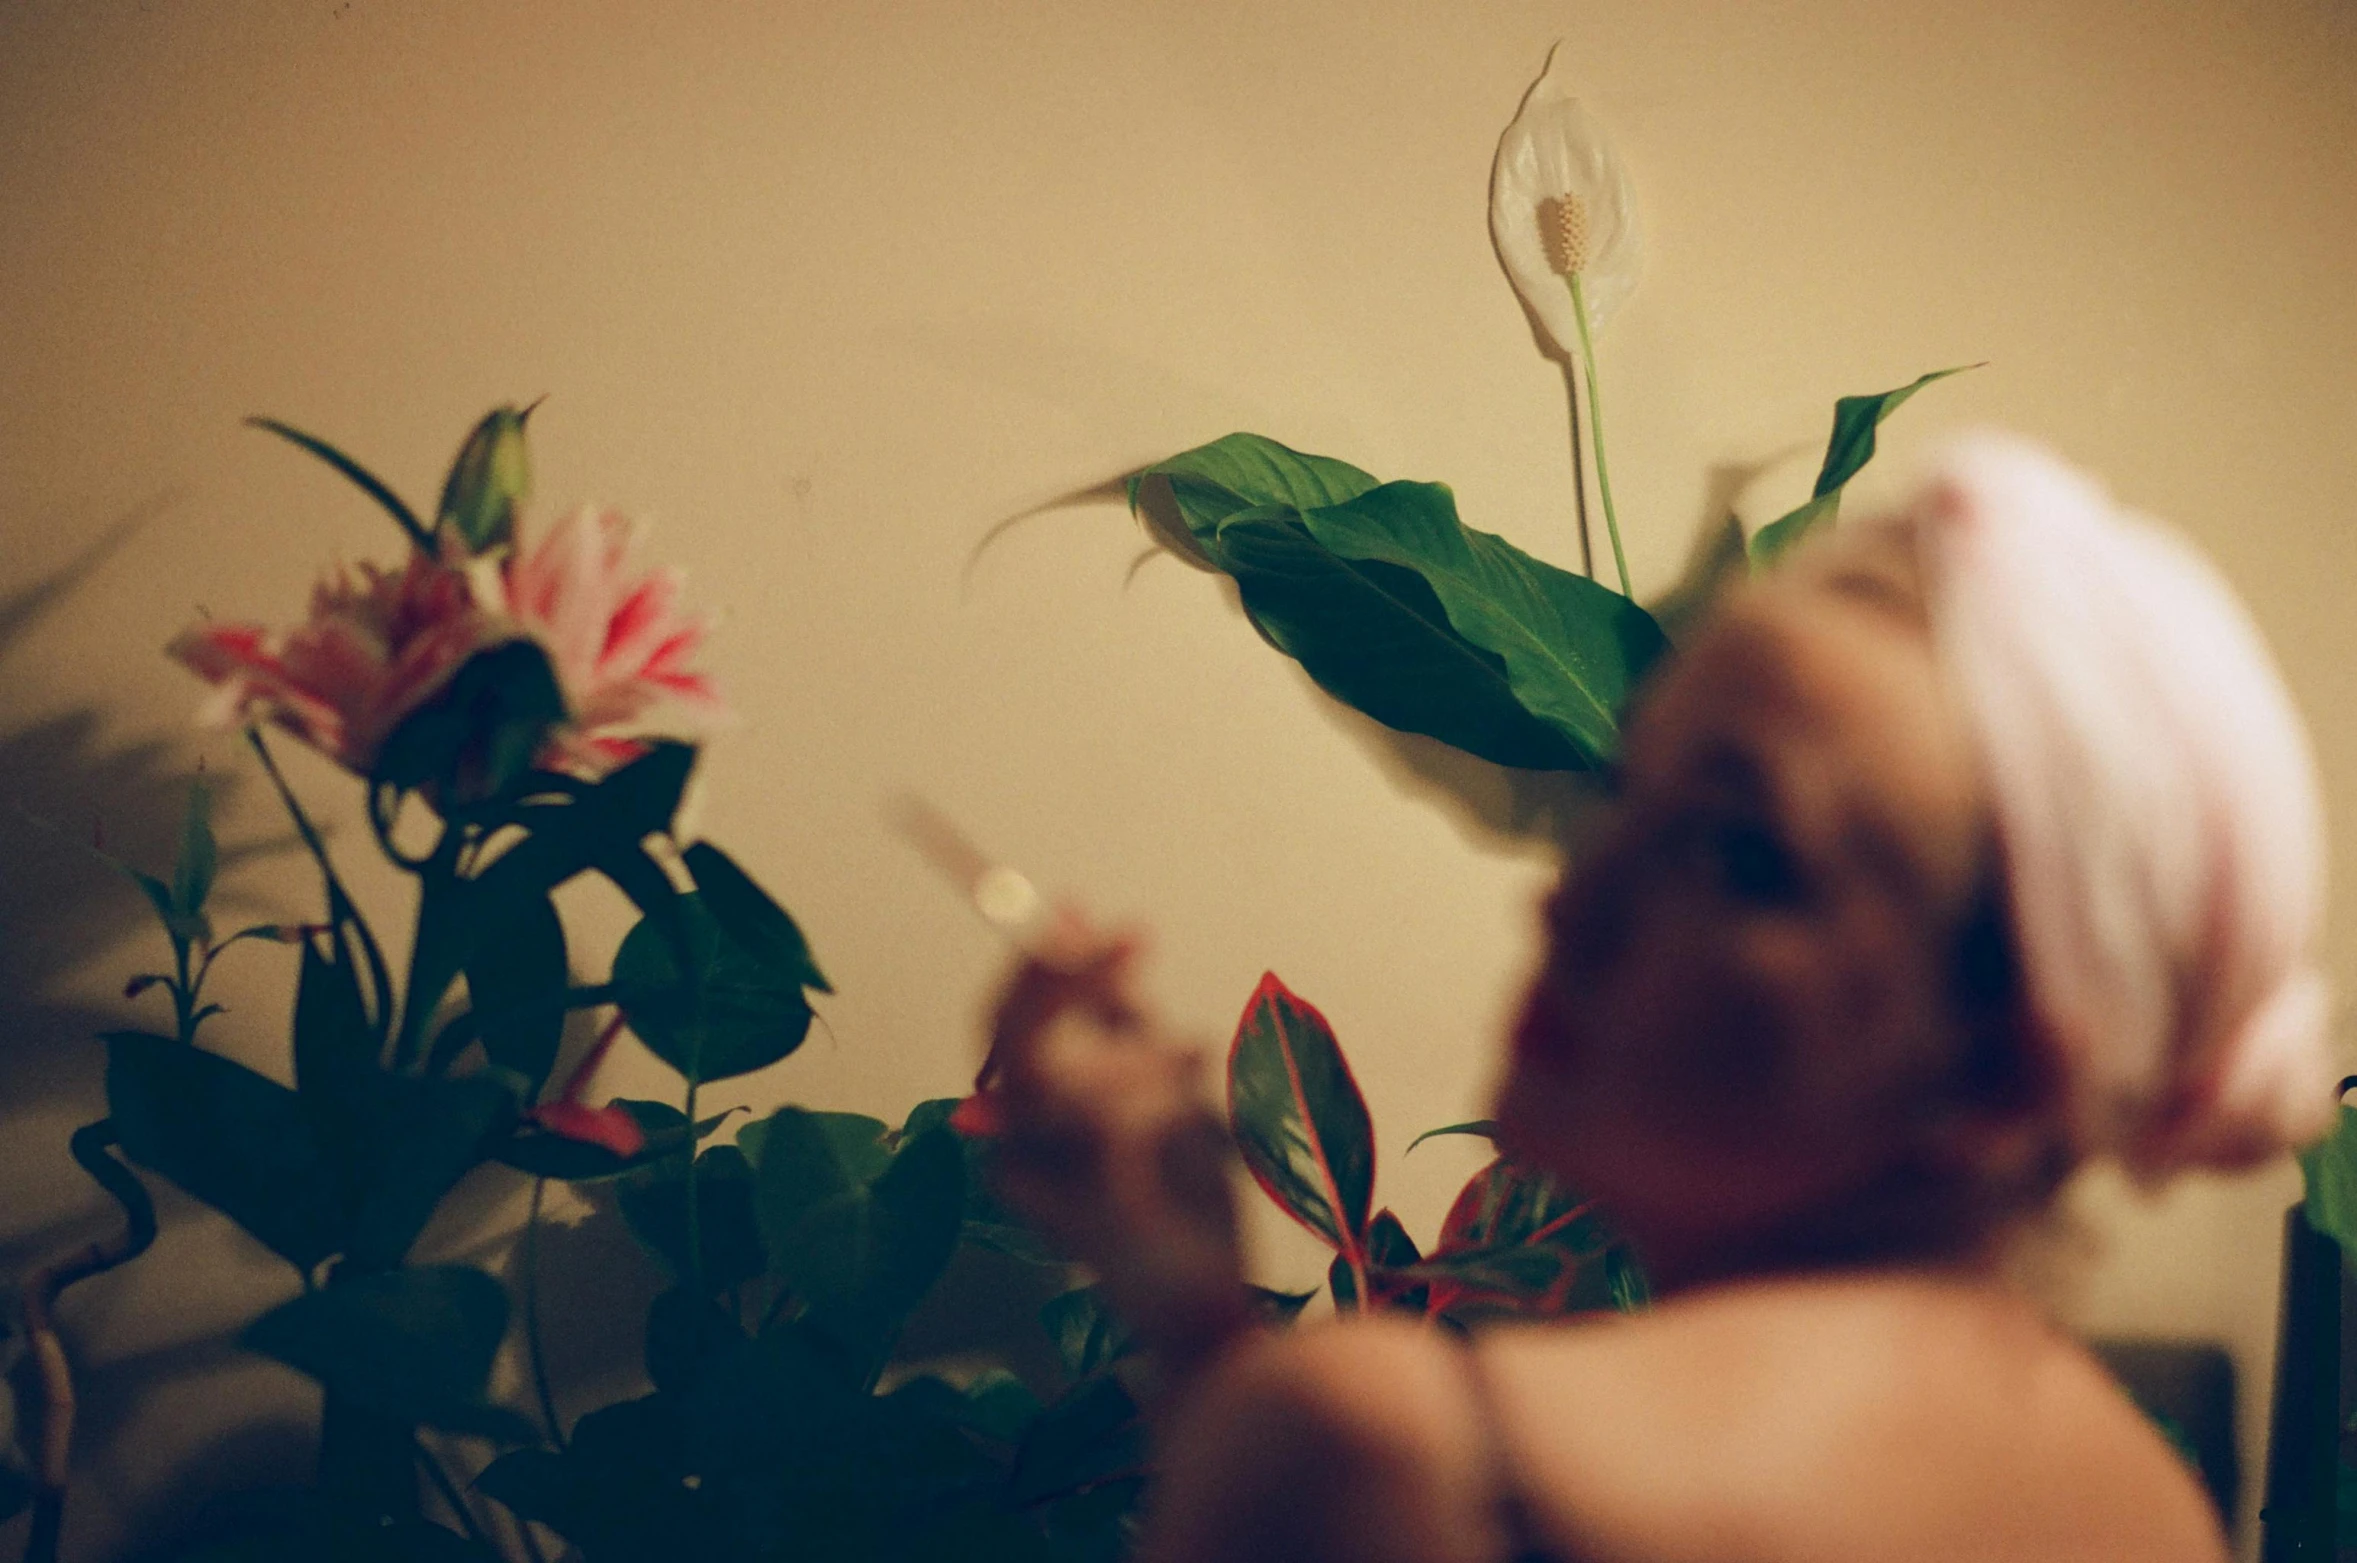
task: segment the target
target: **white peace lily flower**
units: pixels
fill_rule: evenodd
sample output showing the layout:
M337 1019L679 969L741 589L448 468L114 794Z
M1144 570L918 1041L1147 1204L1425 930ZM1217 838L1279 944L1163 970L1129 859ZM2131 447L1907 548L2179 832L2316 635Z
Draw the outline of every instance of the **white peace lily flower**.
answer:
M1501 137L1493 167L1489 221L1495 246L1513 284L1558 357L1569 361L1579 350L1581 331L1567 277L1579 280L1591 331L1599 330L1634 289L1641 268L1642 246L1632 185L1626 170L1601 128L1573 96L1553 50L1545 70L1526 93L1517 114Z

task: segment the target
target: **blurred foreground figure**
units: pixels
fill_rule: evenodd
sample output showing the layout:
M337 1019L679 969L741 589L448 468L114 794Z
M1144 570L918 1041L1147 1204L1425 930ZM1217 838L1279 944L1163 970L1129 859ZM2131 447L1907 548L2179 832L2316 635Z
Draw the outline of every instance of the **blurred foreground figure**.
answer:
M1544 908L1547 950L1512 1039L1497 1111L1510 1153L1601 1199L1646 1263L1661 1303L1642 1316L1494 1329L1473 1340L1377 1318L1261 1334L1244 1317L1233 1223L1195 1055L1166 1041L1132 989L1133 946L1066 925L1056 953L1017 972L997 1017L992 1081L1007 1194L1087 1261L1165 1359L1172 1387L1146 1556L1154 1563L1306 1559L1432 1563L1772 1563L2018 1559L2221 1560L2227 1549L2196 1480L2100 1369L2005 1281L2003 1256L2082 1161L2115 1156L2143 1180L2254 1163L2322 1130L2332 1101L2310 948L2321 911L2323 840L2313 767L2298 720L2255 632L2221 581L2194 556L2036 449L1988 438L1956 449L1906 511L1817 544L1776 577L1740 589L1652 686L1629 728L1615 822Z

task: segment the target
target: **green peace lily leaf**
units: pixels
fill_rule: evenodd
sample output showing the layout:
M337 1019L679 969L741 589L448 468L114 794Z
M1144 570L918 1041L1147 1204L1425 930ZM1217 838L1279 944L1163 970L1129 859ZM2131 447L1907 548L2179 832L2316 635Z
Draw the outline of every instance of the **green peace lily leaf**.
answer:
M434 553L433 539L413 512L388 486L349 456L328 442L279 421L259 416L246 419L248 425L274 434L298 446L335 469L375 501L400 525L411 544L424 553Z
M1229 1111L1238 1148L1249 1171L1273 1201L1319 1238L1345 1256L1364 1261L1375 1165L1372 1121L1348 1065L1325 1018L1269 972L1248 1002L1231 1046L1228 1067Z
M1827 450L1808 502L1758 530L1749 541L1749 553L1755 565L1774 561L1815 528L1837 515L1842 489L1870 461L1876 450L1876 431L1881 423L1924 386L1981 365L1963 365L1925 374L1906 385L1889 391L1838 399Z
M225 1058L171 1039L138 1032L106 1033L108 1109L126 1155L224 1214L305 1273L342 1246L343 1210L337 1183L321 1157L309 1116L294 1092Z
M928 1130L890 1152L879 1137L865 1137L863 1120L787 1107L771 1116L758 1139L757 1211L773 1271L812 1307L813 1316L847 1341L866 1343L888 1335L938 1278L957 1243L964 1210L964 1154L956 1135L945 1127Z
M752 1072L792 1054L804 1041L813 1017L804 986L807 966L781 965L752 951L730 936L697 893L678 898L675 923L688 960L684 972L671 941L652 913L630 930L614 960L613 977L618 1002L630 1024L649 1049L684 1076L709 1083Z
M759 1277L768 1267L757 1210L754 1170L737 1146L714 1146L699 1155L696 1170L698 1234L705 1283L715 1290ZM689 1253L685 1169L677 1156L624 1177L617 1189L617 1202L631 1233L681 1280L693 1274Z
M1381 483L1349 464L1303 454L1257 436L1233 435L1143 470L1130 481L1132 509L1148 516L1155 485L1166 485L1194 557L1232 576L1257 629L1335 697L1396 729L1428 735L1497 763L1536 769L1585 769L1608 763L1616 752L1619 707L1666 642L1646 611L1596 583L1537 561L1500 538L1464 526L1444 485Z
M2303 1207L2309 1226L2340 1244L2345 1254L2357 1255L2357 1110L2344 1106L2337 1109L2334 1133L2298 1154L2305 1187Z
M201 919L217 870L217 847L210 823L212 797L210 787L201 779L192 784L183 820L170 896L172 909L179 917L193 921Z
M564 927L549 897L541 895L520 898L493 937L478 940L464 963L471 1009L478 1020L477 1035L492 1062L525 1078L534 1097L555 1064L564 1031L569 971Z
M1345 502L1377 486L1374 477L1342 461L1302 453L1262 436L1238 432L1150 466L1126 479L1128 502L1132 513L1148 520L1149 501L1158 487L1167 490L1183 523L1184 536L1170 539L1186 548L1199 562L1216 565L1218 529L1240 511L1268 507L1295 511Z
M707 907L724 930L738 944L770 967L796 973L802 986L829 994L834 991L817 965L803 933L790 915L720 849L704 841L686 847L682 858Z
M480 420L461 448L446 479L438 509L438 525L454 530L472 554L481 554L511 542L517 514L530 495L531 479L525 425L532 408L508 405L493 409Z
M528 1441L534 1433L526 1418L484 1399L492 1361L506 1330L508 1299L499 1281L469 1266L441 1265L357 1274L293 1299L254 1322L243 1335L243 1344L317 1378L331 1395L401 1421L511 1441Z
M1418 1134L1406 1148L1409 1153L1424 1142L1438 1137L1457 1136L1477 1137L1495 1141L1497 1128L1495 1120L1482 1119L1462 1122L1434 1128Z

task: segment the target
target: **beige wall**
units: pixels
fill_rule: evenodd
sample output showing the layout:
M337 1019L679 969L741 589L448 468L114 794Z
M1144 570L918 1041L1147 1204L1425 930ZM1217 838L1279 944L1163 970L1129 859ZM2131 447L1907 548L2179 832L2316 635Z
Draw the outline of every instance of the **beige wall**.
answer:
M1258 643L1215 583L1157 558L1115 504L1053 500L1233 427L1455 486L1470 521L1570 558L1563 398L1489 252L1482 207L1493 141L1555 38L1632 165L1651 236L1651 272L1604 344L1618 493L1639 582L1662 587L1737 471L1753 516L1801 489L1832 398L1977 358L1990 366L1922 397L1889 430L1896 456L1966 420L2034 430L2197 534L2252 597L2314 722L2342 820L2357 787L2357 628L2344 609L2356 478L2357 12L2346 0L1539 4L659 4L342 0L0 0L0 795L161 852L174 778L199 761L244 776L235 747L187 728L196 690L156 649L192 612L283 617L326 555L389 557L394 535L327 474L236 422L268 411L339 437L423 499L467 422L493 401L551 393L534 424L544 495L642 512L725 625L709 653L746 720L712 751L701 814L803 917L840 989L823 1035L754 1093L887 1112L958 1087L993 949L880 824L881 799L919 784L1045 880L1160 930L1159 992L1186 1023L1221 1033L1267 965L1326 1008L1359 1062L1389 1160L1382 1192L1427 1231L1473 1153L1447 1143L1395 1160L1412 1133L1478 1109L1545 867ZM158 1254L70 1305L93 1396L77 1551L97 1556L161 1522L210 1460L297 1461L299 1387L210 1345L274 1293L271 1269L183 1203ZM0 1258L20 1260L92 1219L98 1203L59 1153L64 1129L97 1110L96 1028L145 945L130 896L13 822L2 824ZM2230 1340L2258 1416L2272 1328L2274 1220L2295 1184L2283 1169L2134 1209L2114 1190L2091 1201L2106 1247L2083 1304L2095 1324ZM291 915L310 890L257 786L228 808L237 902ZM289 974L266 952L234 973L220 1044L258 1058L276 1044ZM330 772L302 766L354 855L363 837ZM1271 1278L1307 1284L1314 1257L1272 1241ZM2333 959L2349 973L2346 894Z

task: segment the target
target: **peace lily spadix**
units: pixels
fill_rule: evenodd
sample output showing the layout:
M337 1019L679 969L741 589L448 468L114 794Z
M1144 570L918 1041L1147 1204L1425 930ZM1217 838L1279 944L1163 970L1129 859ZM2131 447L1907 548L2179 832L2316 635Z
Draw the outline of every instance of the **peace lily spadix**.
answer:
M1576 359L1585 377L1600 496L1624 596L1631 589L1606 466L1592 337L1634 289L1642 259L1632 184L1606 136L1573 96L1551 53L1547 68L1529 90L1501 138L1493 167L1489 225L1501 261L1550 352L1568 364Z

